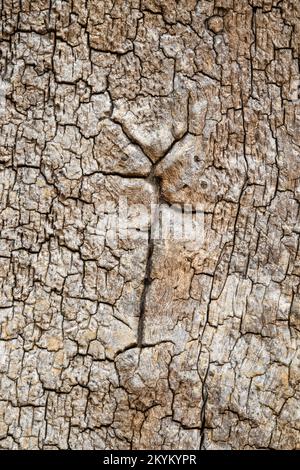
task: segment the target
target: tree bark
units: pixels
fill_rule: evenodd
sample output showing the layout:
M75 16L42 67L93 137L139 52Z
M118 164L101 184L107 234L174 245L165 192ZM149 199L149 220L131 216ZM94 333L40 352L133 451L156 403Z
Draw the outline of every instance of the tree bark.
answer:
M300 449L300 412L299 408L300 256L300 185L299 78L300 4L298 0L72 0L1 0L0 163L0 449ZM159 211L173 206L203 212L201 241L169 235L153 236L153 226L161 223ZM149 211L156 204L152 229L148 222L141 227L139 237L134 229L115 239L111 215L124 198L134 224L137 204Z

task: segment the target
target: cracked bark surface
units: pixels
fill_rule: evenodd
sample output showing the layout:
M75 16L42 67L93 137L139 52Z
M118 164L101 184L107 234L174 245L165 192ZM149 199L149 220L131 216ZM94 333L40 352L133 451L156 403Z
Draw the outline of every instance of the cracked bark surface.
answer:
M71 0L1 0L0 78L6 85L5 105L0 114L0 449L300 449L299 372L300 292L300 161L299 102L295 98L295 84L299 78L300 8L299 0ZM171 240L156 242L125 240L116 248L98 228L101 204L125 194L130 203L202 204L205 212L204 242L201 248Z

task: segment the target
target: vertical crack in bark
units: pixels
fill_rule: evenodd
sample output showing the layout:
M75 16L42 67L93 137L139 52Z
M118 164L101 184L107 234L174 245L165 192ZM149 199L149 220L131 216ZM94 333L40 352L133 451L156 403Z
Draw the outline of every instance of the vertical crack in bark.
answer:
M143 345L144 333L145 313L146 309L147 294L152 281L151 277L152 265L152 261L154 249L154 237L157 226L159 223L159 217L160 195L161 191L159 182L158 178L154 174L156 165L153 165L151 172L147 180L154 188L156 206L153 215L151 212L151 218L150 225L148 231L148 246L144 282L143 289L141 297L140 306L140 312L138 325L137 340L137 344L140 349Z
M145 311L146 307L146 300L149 287L151 283L151 277L152 259L154 247L154 243L151 237L151 226L148 233L148 247L146 267L143 288L140 305L140 313L138 325L137 345L141 348L143 346L144 330Z
M210 362L209 361L208 365L202 385L202 405L200 413L200 420L201 424L200 433L200 444L199 449L202 450L204 449L205 429L206 429L206 409L208 398L208 393L206 385L206 382L209 370L209 366Z

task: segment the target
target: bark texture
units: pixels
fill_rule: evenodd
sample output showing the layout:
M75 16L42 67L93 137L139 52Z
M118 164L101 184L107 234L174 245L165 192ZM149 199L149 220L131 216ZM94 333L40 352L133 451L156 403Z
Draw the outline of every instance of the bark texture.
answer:
M1 59L0 167L0 448L14 449L221 449L300 449L299 370L300 300L300 148L298 88L300 35L300 0L1 0ZM116 248L98 228L101 203L115 199L125 194L130 203L203 204L205 237L201 248L172 240L157 242L124 240Z

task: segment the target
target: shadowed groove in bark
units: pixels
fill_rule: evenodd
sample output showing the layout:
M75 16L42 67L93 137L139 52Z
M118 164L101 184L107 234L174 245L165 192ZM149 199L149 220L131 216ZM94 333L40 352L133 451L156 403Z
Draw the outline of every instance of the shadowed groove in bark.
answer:
M152 265L152 260L154 249L155 241L153 237L158 223L159 223L159 214L160 192L161 192L160 187L159 180L154 174L155 169L155 165L153 165L151 172L147 180L153 187L155 189L156 197L156 204L155 211L152 215L152 217L148 231L148 242L147 259L146 264L144 281L140 304L140 312L138 325L137 340L137 344L140 349L143 345L144 331L145 314L147 298L147 294L152 281L151 277Z
M145 313L147 296L148 290L151 283L151 278L152 258L154 247L154 242L151 238L151 226L148 232L148 245L147 260L145 274L143 289L141 297L140 308L140 313L138 325L137 345L141 348L143 346L144 328Z

